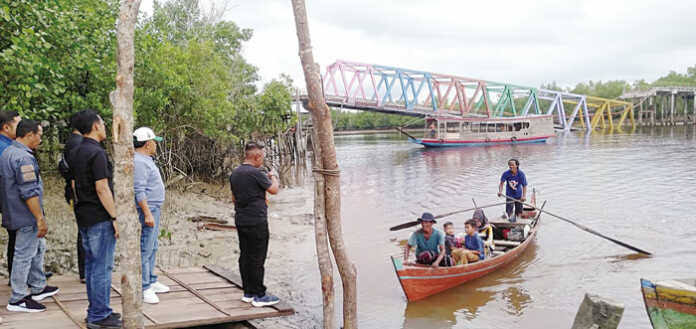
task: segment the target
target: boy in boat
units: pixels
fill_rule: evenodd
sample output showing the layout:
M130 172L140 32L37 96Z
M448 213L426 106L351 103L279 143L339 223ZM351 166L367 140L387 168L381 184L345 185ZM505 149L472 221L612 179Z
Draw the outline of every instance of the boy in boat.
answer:
M484 243L478 234L478 231L476 221L472 219L465 221L465 229L466 235L464 241L464 247L462 250L462 252L465 257L462 258L463 263L471 262L475 262L484 259Z
M455 233L453 223L448 221L443 224L443 229L446 234L445 238L445 242L446 256L444 257L441 266L450 266L462 264L460 259L458 262L458 258L461 258L462 252L461 248L462 246L462 240L454 235Z
M416 262L419 264L430 265L437 268L445 255L445 234L432 226L436 223L434 216L430 212L426 212L417 220L421 225L421 229L412 233L404 250L404 263L407 262L411 247L416 247Z
M519 161L513 158L508 161L509 170L505 171L502 175L500 180L498 196L502 198L502 189L504 184L506 184L506 213L510 222L516 222L516 215L521 215L523 208L522 202L526 201L526 190L527 182L525 174L519 169ZM508 198L512 198L520 200L521 202L514 201ZM514 205L514 215L512 212Z

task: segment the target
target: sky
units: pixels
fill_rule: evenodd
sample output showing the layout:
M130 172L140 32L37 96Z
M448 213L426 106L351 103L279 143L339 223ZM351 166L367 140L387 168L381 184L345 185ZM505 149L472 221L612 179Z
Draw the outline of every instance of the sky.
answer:
M696 65L696 0L675 1L639 0L628 1L608 0L536 0L532 1L412 0L306 0L314 56L324 72L327 66L339 59L349 61L392 66L535 87L554 81L563 87L571 87L580 82L594 81L646 79L649 83L671 71L686 72L687 67ZM204 9L214 3L220 8L226 3L225 19L235 22L239 27L253 29L253 37L244 45L243 54L247 61L259 68L262 81L267 82L283 73L290 75L296 86L304 88L304 79L300 63L294 19L290 0L201 0ZM141 10L152 12L152 0L143 0Z

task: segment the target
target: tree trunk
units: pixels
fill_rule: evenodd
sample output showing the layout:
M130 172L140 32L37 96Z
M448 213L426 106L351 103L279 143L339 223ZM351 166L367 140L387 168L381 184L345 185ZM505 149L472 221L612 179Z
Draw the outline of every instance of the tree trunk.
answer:
M113 108L113 140L115 169L114 176L114 186L117 221L120 231L120 256L122 272L121 281L123 317L123 328L144 328L141 310L142 306L142 290L140 244L141 229L134 203L133 170L133 156L134 152L132 138L133 129L134 59L134 31L140 4L140 0L121 0L120 11L117 29L117 62L116 89L111 96Z
M329 248L325 215L325 183L323 174L316 172L313 174L315 182L314 213L315 225L315 234L318 262L321 278L321 285L323 297L323 328L331 329L335 327L334 289L333 282L333 265L331 259ZM315 168L321 163L321 151L319 147L315 147L311 165ZM316 131L313 131L313 139L317 140Z
M343 241L340 214L340 184L333 134L333 129L330 112L324 98L320 74L318 65L314 62L304 0L291 0L293 7L299 44L299 53L304 72L309 98L308 109L312 115L314 128L318 136L318 145L321 152L321 168L314 168L325 177L325 215L327 222L329 239L342 281L343 289L343 327L349 329L357 328L356 316L357 312L357 301L356 270L354 264L350 261Z

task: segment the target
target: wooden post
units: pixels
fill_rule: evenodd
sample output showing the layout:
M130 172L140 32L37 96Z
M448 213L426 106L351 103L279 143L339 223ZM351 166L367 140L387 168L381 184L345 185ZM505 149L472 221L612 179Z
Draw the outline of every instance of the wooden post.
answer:
M638 122L639 126L642 126L642 121L644 113L644 104L645 98L644 100L640 102L639 114L638 118Z
M357 285L355 265L349 259L343 239L340 212L340 184L333 133L333 129L330 112L324 97L319 67L314 61L304 0L291 0L295 17L299 48L299 54L303 68L309 98L307 109L312 113L313 128L316 132L318 139L313 145L318 145L321 151L321 167L312 169L324 175L325 187L325 215L331 248L342 280L343 290L343 327L347 329L357 328Z
M142 317L142 290L140 243L141 227L135 207L134 200L133 173L133 125L134 63L134 31L141 0L121 0L117 31L117 62L116 89L111 96L113 108L112 137L114 152L114 182L115 204L120 235L121 253L120 257L122 273L120 278L122 290L123 328L143 328L144 324Z
M593 328L602 329L617 329L623 314L624 308L623 304L618 303L596 295L585 294L583 301L577 313L571 329L589 329Z
M334 318L335 318L333 274L333 264L331 260L329 248L325 214L325 183L324 176L320 173L314 171L315 189L314 209L315 225L315 236L318 261L321 279L321 284L323 299L323 328L331 329L335 327ZM313 143L312 167L317 168L321 162L321 151L317 144ZM318 141L316 130L312 129L312 141Z
M693 110L692 115L693 113L692 119L694 124L696 124L696 91L694 91L693 102Z
M657 103L656 96L651 96L651 102L650 104L652 109L650 114L651 116L651 126L655 126L655 122L657 109Z
M671 96L670 115L670 120L669 120L671 125L674 125L674 121L675 103L675 96L676 92L672 91Z
M665 104L666 100L665 96L662 96L661 98L660 111L660 121L662 126L666 125L665 124Z

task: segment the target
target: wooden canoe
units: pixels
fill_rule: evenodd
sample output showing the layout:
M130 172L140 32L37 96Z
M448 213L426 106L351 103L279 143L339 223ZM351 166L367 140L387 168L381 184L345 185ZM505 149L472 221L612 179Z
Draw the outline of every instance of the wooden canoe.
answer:
M481 277L498 269L518 258L528 247L536 235L539 221L539 217L534 209L528 210L526 208L521 218L515 224L501 218L491 222L494 226L494 240L498 249L505 249L504 252L496 252L489 258L476 262L457 266L433 268L429 266L412 263L405 264L402 257L391 257L395 272L408 301L417 301L457 286L474 279ZM502 231L507 228L529 225L529 230L527 236L522 242L504 240Z
M641 279L641 288L644 301L649 318L654 329L679 329L696 328L696 280L692 279L684 280L670 280L654 282L645 279Z

